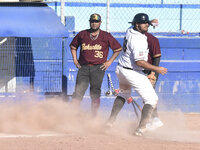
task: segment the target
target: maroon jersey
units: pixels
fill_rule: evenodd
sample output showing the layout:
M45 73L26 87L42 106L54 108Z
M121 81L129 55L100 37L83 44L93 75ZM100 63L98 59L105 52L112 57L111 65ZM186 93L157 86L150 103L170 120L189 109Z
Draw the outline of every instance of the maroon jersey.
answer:
M159 42L157 38L151 34L146 32L145 35L147 36L148 48L149 48L148 61L151 65L152 63L152 58L159 57L161 56L161 52Z
M109 50L109 46L114 52L119 51L121 51L121 46L119 43L110 33L100 30L99 34L97 39L93 40L91 40L89 30L84 30L80 32L75 36L70 45L71 48L78 49L79 45L80 47L80 51L79 62L81 65L86 64L101 64L107 61L108 54Z

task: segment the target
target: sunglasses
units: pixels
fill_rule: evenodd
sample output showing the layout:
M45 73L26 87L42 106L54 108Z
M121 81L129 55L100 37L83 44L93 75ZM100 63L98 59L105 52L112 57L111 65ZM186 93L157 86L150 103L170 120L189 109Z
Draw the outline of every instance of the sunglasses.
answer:
M91 20L90 23L94 23L95 22L96 23L101 22L96 20Z

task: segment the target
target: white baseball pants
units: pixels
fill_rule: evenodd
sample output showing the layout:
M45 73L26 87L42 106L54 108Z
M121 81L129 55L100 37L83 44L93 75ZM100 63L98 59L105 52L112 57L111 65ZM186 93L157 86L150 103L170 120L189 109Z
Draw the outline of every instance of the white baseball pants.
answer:
M120 87L120 91L118 96L120 96L126 99L128 99L131 95L131 88L132 88L140 95L143 100L144 104L149 104L153 107L155 108L157 104L158 100L158 97L152 85L146 75L141 71L137 71L123 68L123 67L118 65L115 72L118 78Z

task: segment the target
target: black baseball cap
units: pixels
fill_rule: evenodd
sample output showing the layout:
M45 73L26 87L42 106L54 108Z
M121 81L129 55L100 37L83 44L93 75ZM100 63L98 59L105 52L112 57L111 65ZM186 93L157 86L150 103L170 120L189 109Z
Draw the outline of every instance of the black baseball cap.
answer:
M101 16L99 14L95 13L96 14L92 14L90 17L89 21L93 21L100 22L101 20Z

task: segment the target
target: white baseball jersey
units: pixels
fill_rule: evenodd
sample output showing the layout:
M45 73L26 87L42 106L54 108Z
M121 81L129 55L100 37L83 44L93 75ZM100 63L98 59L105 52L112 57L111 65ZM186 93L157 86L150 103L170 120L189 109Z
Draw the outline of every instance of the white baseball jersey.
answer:
M120 86L120 91L118 95L126 99L128 99L131 95L131 88L133 87L136 92L140 95L143 100L144 103L152 105L152 107L156 107L157 101L158 101L158 97L152 85L149 80L143 72L142 73L143 68L136 65L135 61L142 60L147 61L148 57L148 48L147 37L143 34L139 33L141 32L135 31L132 27L127 30L126 36L124 40L123 50L122 54L119 59L119 64L116 69L116 74L118 78Z
M142 70L144 69L140 67L135 64L135 61L142 60L143 60L147 61L148 57L148 52L149 52L148 48L147 37L139 32L133 29L133 27L131 27L127 30L125 40L124 38L123 51L121 56L119 59L119 64L120 64L125 67L131 68L134 70Z

